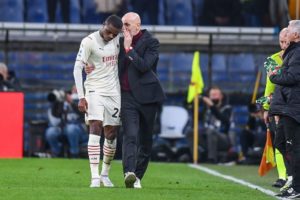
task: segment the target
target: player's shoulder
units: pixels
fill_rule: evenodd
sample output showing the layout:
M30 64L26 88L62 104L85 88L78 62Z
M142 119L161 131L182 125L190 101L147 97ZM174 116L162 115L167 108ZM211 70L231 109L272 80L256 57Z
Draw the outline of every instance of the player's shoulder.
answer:
M95 34L98 32L94 32L90 34L82 39L82 43L86 44L90 44L97 39L95 39Z
M121 35L122 36L120 32L113 40L115 43L119 43L120 39Z

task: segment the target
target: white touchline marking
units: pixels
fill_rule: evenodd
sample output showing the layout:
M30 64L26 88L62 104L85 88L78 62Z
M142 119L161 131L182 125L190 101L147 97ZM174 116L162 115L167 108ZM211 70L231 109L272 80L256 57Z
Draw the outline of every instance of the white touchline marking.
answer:
M275 196L276 194L276 193L272 191L261 187L243 180L241 179L236 178L232 176L222 174L214 170L210 169L206 167L201 166L193 164L189 164L188 166L192 168L197 169L201 171L203 171L214 176L220 177L224 179L229 180L236 183L246 186L250 188L258 190L262 192L263 193L278 199L282 199L280 198Z

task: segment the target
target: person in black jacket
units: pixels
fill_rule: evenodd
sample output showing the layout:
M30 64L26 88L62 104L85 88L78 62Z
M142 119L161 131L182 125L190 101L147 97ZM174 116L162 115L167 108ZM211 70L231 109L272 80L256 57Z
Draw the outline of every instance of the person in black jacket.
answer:
M287 35L290 44L283 55L284 62L283 63L282 71L276 70L267 72L272 83L276 84L276 87L271 104L271 115L280 115L280 120L283 124L283 129L285 136L285 140L280 142L275 141L275 144L281 153L286 156L287 159L291 165L293 180L290 188L282 192L279 196L291 199L294 198L300 197L300 20L294 20L289 23Z
M207 108L205 115L205 132L207 136L207 142L208 160L213 163L218 163L218 151L228 151L230 147L230 140L228 136L229 129L230 129L232 109L230 105L225 104L223 100L224 96L220 88L215 86L209 89L209 97L202 96L202 101L206 104Z
M148 165L151 153L152 143L152 137L155 119L159 105L166 97L156 73L157 64L159 57L159 41L155 38L146 30L141 30L141 23L140 16L136 13L131 12L124 15L122 19L124 26L124 42L120 42L121 46L123 44L125 48L120 48L119 61L119 72L121 87L121 115L122 125L124 129L123 142L123 168L125 176L125 185L129 188L141 188L140 180L143 178Z

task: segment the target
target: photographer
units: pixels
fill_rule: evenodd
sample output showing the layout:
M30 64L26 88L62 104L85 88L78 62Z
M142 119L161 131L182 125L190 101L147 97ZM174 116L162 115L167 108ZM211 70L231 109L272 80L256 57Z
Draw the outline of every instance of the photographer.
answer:
M51 149L51 153L53 157L58 157L62 156L63 139L66 138L68 142L70 149L69 148L70 157L77 158L79 154L80 145L87 144L88 136L84 127L83 120L84 122L83 116L78 110L77 105L78 99L77 92L74 86L71 91L65 93L61 90L55 90L48 95L48 99L51 103L51 107L48 111L49 125L48 129L46 131L46 139L49 144Z
M13 91L20 91L21 89L21 88L20 84L18 80L15 76L15 73L12 71L8 71L6 64L2 63L0 63L0 92Z
M229 138L228 134L230 127L231 121L231 117L232 109L230 105L224 103L223 98L224 100L224 95L219 87L213 86L215 87L210 88L209 93L209 97L203 96L202 99L205 104L207 108L205 115L205 133L207 137L207 141L208 161L214 163L218 163L218 151L228 151L231 147Z

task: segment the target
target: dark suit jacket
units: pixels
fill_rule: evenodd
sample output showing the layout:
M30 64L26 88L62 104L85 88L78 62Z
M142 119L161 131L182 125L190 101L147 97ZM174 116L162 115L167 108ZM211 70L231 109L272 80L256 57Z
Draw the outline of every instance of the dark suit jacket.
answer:
M276 115L276 114L285 115L295 119L300 124L300 42L296 43L292 42L286 50L283 56L282 73L277 75L270 75L270 81L276 85L275 91L271 102L270 111L271 114Z
M163 101L165 99L165 95L160 82L158 78L156 73L157 65L159 58L159 41L155 38L146 30L142 30L143 34L133 49L126 54L123 45L124 38L120 38L120 42L119 67L119 77L121 77L125 70L125 59L127 59L129 63L128 68L128 76L130 88L133 95L136 100L141 104L155 103Z

